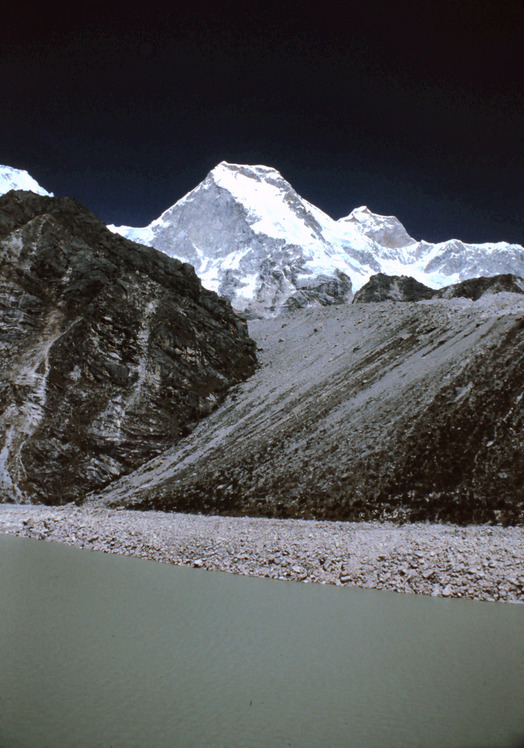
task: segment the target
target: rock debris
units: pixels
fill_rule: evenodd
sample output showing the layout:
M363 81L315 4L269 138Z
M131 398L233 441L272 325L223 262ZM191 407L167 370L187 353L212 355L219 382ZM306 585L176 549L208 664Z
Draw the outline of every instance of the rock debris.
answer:
M77 547L204 569L275 579L350 586L447 597L458 597L489 601L524 602L524 527L463 526L419 523L398 525L390 522L339 522L210 516L69 506L59 507L20 505L1 505L0 510L0 532L72 545Z

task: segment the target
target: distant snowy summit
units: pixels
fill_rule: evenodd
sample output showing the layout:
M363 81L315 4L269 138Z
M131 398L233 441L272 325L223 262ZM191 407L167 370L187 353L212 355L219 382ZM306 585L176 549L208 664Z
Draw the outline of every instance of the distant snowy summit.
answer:
M194 189L145 228L109 226L112 230L140 243L149 245L192 264L205 286L229 298L234 308L253 316L270 316L286 308L343 302L377 273L408 275L436 289L470 278L507 273L524 276L524 247L506 243L467 244L455 239L435 244L413 239L396 217L375 215L366 207L355 208L348 216L335 221L299 195L277 170L264 166L239 165L222 162Z
M28 171L16 169L10 166L0 165L0 195L8 192L11 190L28 190L38 194L52 197L54 193L51 193L42 188L34 178L30 176Z

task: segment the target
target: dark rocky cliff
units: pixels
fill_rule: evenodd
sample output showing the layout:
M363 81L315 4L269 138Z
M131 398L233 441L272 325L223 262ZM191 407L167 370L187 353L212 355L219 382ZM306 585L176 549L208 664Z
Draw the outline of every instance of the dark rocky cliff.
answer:
M248 335L246 324L232 310L229 302L202 288L192 267L111 233L104 224L72 198L56 199L21 191L6 193L0 200L0 500L63 503L74 500L128 472L176 442L220 403L230 386L254 373L255 347Z

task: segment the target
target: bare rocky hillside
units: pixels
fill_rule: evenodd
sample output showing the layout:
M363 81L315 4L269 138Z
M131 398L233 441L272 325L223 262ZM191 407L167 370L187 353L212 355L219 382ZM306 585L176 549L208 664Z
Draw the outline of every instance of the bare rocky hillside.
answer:
M515 523L524 521L524 297L509 292L473 301L468 299L432 300L409 303L389 302L300 310L276 319L252 321L249 330L260 346L260 368L250 380L234 388L222 406L178 444L104 492L92 495L93 502L108 505L196 512L329 519L392 519Z

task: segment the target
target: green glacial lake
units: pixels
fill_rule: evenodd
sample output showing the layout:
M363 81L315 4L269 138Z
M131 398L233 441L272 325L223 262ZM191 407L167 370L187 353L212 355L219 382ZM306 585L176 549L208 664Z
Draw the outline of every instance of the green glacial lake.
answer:
M46 542L1 536L0 547L0 748L156 748L186 746L221 748L248 747L378 747L492 748L524 744L524 606L431 598L383 592L256 579L80 550Z

